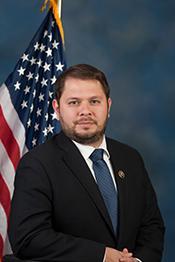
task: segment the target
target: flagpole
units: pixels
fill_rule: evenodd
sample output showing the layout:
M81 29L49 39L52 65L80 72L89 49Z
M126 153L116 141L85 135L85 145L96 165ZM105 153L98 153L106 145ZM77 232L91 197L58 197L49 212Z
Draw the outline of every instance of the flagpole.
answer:
M56 21L57 25L58 25L62 40L64 46L64 33L61 21L61 14L62 0L50 0L50 4L50 8L52 8L52 11ZM45 5L46 5L45 3L43 5L45 10ZM46 1L48 2L49 0L45 0L46 3Z
M62 4L62 0L58 0L58 11L59 17L61 20L61 14Z

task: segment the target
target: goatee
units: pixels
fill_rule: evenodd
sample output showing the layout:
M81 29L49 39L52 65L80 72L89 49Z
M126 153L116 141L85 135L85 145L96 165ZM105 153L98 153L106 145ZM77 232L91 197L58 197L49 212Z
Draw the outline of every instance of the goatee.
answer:
M105 132L105 127L104 129L100 131L95 133L95 134L80 135L75 132L71 132L67 130L62 129L66 136L67 136L72 140L76 141L78 143L86 145L90 145L96 143L101 140L102 140L103 136Z

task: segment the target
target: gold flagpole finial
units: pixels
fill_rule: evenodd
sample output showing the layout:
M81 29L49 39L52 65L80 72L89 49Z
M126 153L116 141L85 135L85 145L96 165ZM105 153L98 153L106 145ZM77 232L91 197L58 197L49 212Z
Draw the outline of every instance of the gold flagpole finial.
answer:
M50 7L48 8L52 8L52 11L55 18L57 24L59 28L63 44L64 44L64 33L62 23L60 18L61 16L61 0L50 0L45 0L41 8L42 13L46 8L48 4L49 3L50 3ZM58 1L59 1L59 9L58 6ZM58 13L59 10L59 15Z

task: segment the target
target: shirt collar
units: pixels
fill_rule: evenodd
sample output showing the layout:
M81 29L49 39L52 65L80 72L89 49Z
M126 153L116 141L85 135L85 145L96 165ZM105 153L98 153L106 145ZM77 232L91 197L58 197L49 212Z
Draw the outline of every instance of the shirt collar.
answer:
M84 158L86 160L87 160L95 149L93 146L84 145L77 142L73 140L72 140L73 142L77 147ZM103 138L101 145L97 148L103 149L108 159L110 158L110 155L107 149L106 138L104 135Z

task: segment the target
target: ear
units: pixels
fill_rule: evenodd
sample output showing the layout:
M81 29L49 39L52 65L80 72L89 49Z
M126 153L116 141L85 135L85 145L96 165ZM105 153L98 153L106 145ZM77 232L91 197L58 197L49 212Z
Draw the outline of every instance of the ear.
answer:
M111 97L110 99L109 97L107 102L108 104L108 117L110 117L110 110L112 103Z
M59 119L59 107L58 103L56 99L53 99L52 104L52 106L57 116L58 121Z

